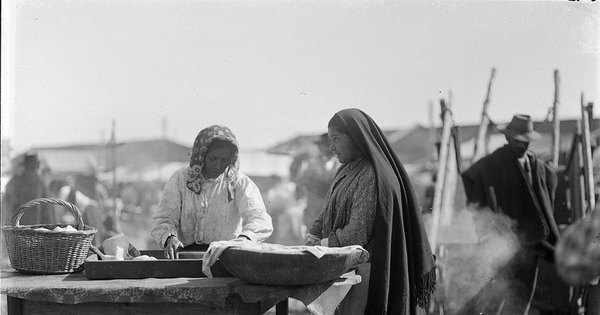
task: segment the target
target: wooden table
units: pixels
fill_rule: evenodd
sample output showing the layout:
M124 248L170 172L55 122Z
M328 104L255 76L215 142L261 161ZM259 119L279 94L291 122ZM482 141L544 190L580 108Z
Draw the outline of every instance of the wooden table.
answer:
M0 271L0 293L7 295L8 314L185 314L195 313L208 314L262 314L278 303L277 314L287 314L287 299L292 297L308 305L330 286L332 282L312 285L283 287L250 284L236 278L170 278L166 279L150 278L144 279L88 280L83 273L60 275L30 275L22 274L11 269Z

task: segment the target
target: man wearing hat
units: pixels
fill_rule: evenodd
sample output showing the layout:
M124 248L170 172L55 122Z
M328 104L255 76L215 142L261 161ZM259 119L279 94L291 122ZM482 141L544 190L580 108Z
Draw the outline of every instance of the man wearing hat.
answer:
M2 225L7 225L12 224L12 217L19 206L33 199L44 197L48 197L46 187L38 172L40 164L37 153L33 152L26 152L18 162L15 173L7 183L5 193L0 210L0 216ZM19 221L20 225L31 225L57 222L52 208L47 205L40 205L29 208L24 214ZM2 244L2 251L0 255L0 266L4 267L8 267L8 254L2 234L1 240Z
M31 151L25 153L22 158L22 169L14 174L7 184L2 210L2 224L9 224L12 216L17 208L23 204L29 201L37 198L48 197L47 187L41 178L39 172L40 163L37 153ZM46 205L42 205L33 207L26 211L20 220L20 225L30 225L39 224L56 223L56 219L53 211Z
M482 158L463 173L462 178L468 203L479 209L486 209L505 215L515 223L515 231L520 247L515 255L494 279L495 289L515 293L510 298L505 294L496 295L496 300L479 301L477 312L491 313L496 314L499 308L504 308L503 314L518 314L531 307L531 291L535 289L538 269L538 259L553 259L555 245L559 237L559 233L553 214L553 205L557 181L557 177L552 169L532 152L528 150L529 143L539 139L540 135L534 130L531 116L516 114L508 125L499 131L504 134L508 143L489 155ZM506 291L506 287L502 288L501 279L509 281L510 291ZM493 285L489 285L486 290L494 290Z

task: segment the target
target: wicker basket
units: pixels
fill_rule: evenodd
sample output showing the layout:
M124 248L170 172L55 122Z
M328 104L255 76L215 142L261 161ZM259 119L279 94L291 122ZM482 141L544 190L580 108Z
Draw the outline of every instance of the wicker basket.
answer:
M38 274L54 274L69 273L80 271L86 257L93 238L98 229L84 225L81 213L75 205L59 199L51 198L40 198L29 201L18 208L12 218L12 225L7 225L2 227L6 242L11 266L20 272ZM52 231L57 227L64 228L68 225L52 224L29 225L19 226L19 220L28 209L43 204L51 204L66 207L75 217L77 231L70 232ZM39 231L38 228L44 228L50 231Z

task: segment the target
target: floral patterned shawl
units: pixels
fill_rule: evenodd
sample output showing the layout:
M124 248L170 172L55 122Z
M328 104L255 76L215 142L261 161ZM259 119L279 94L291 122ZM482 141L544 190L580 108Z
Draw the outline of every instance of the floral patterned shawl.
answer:
M204 164L204 160L209 146L213 140L217 139L229 142L235 147L231 162L224 172L224 181L227 183L229 192L229 201L233 200L234 192L234 187L237 180L239 168L239 145L235 136L228 127L220 125L213 125L201 130L196 137L190 156L190 162L188 170L186 187L197 194L200 194L202 189L202 183L208 181L201 172Z

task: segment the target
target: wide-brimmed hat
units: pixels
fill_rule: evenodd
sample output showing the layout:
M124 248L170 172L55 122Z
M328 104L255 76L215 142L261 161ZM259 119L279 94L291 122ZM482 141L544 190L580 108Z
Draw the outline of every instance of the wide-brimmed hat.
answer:
M513 139L526 142L533 141L537 140L541 138L540 134L534 130L532 121L530 116L521 114L515 114L509 124L503 128L499 128L498 131Z

